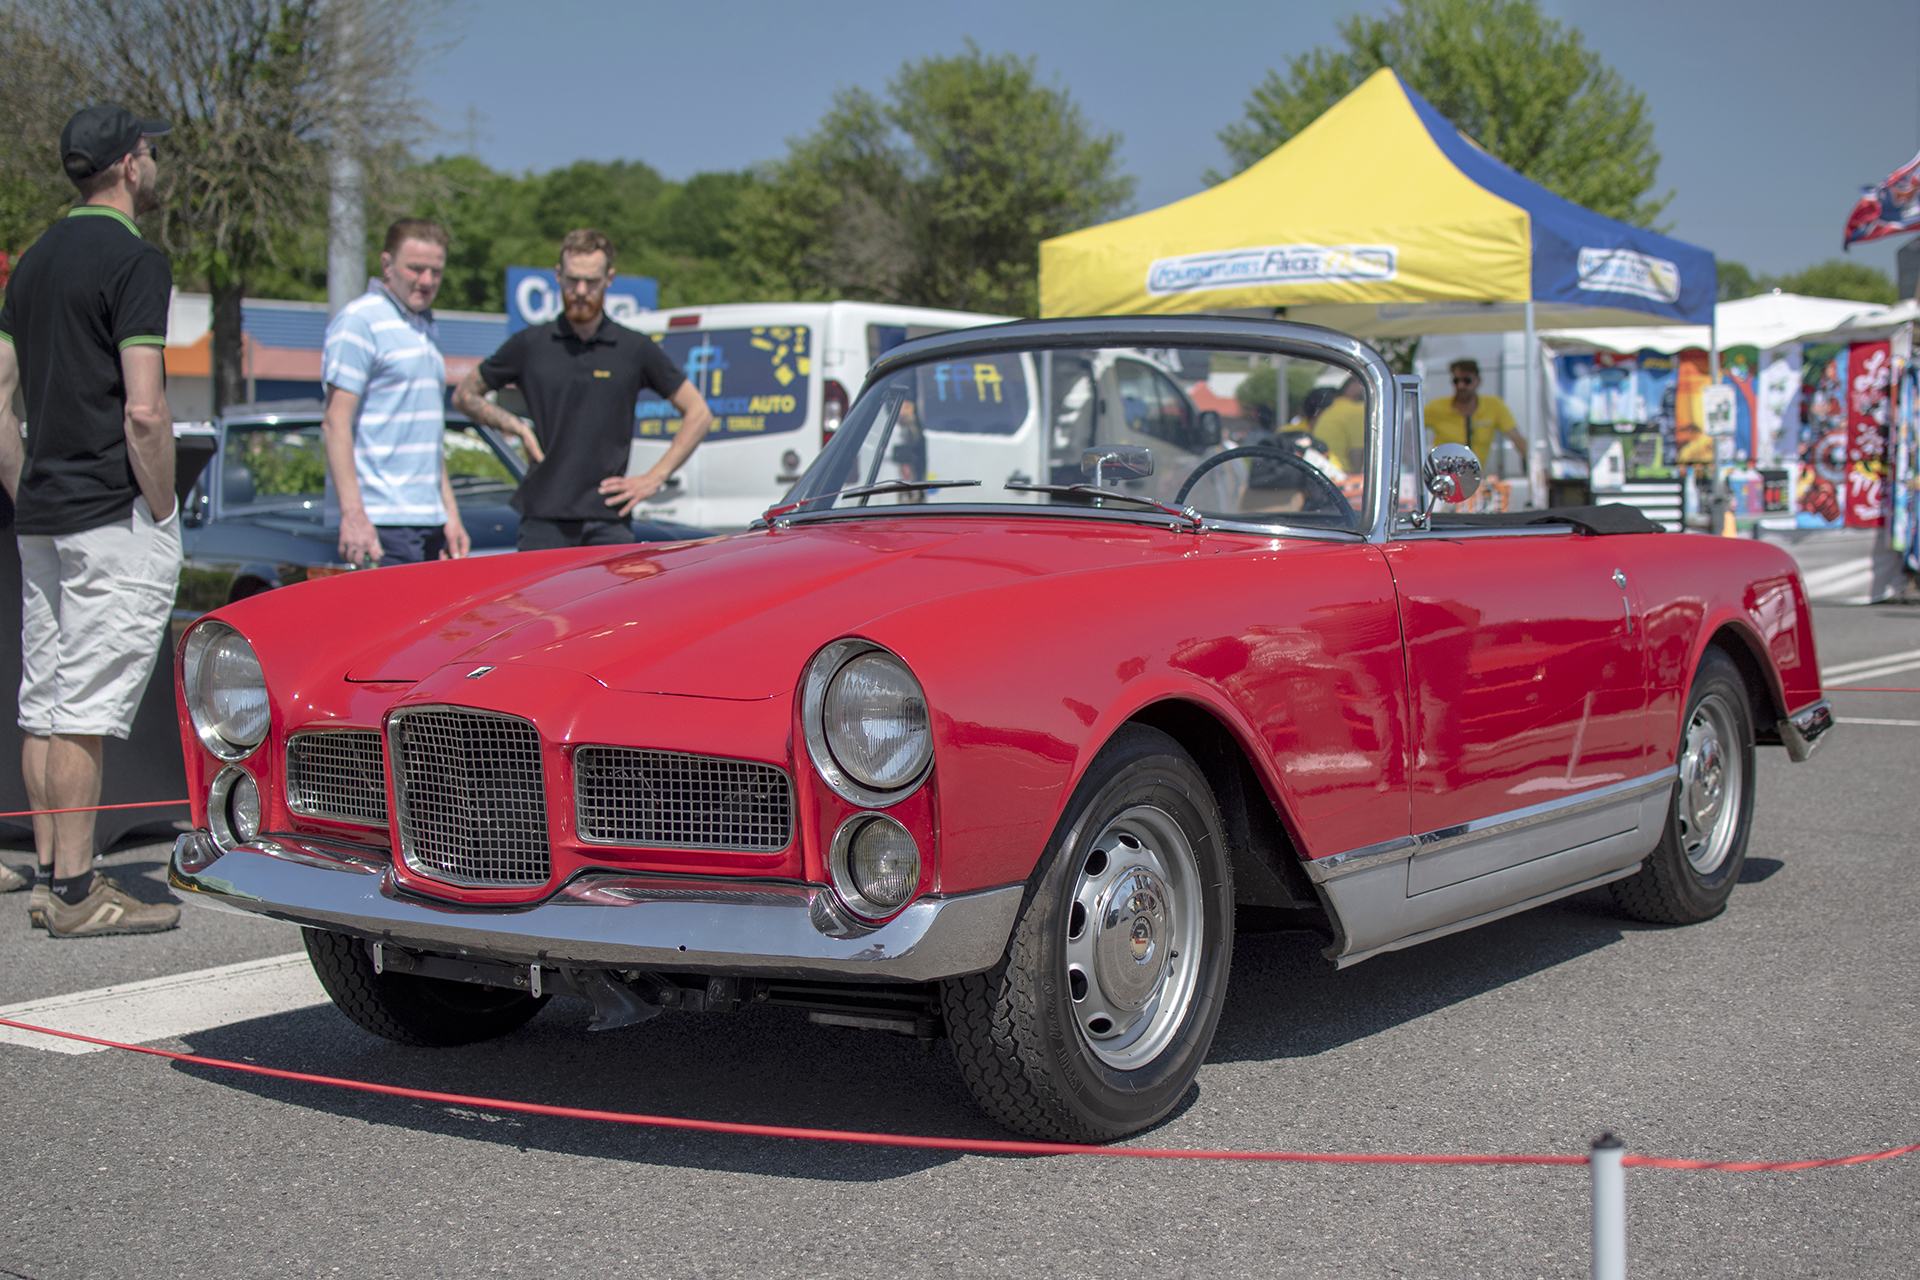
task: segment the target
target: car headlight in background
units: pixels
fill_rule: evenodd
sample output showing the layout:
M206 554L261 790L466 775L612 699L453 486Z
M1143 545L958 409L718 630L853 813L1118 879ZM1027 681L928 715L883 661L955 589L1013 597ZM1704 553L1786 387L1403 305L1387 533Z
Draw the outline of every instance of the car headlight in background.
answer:
M229 766L221 771L210 789L208 800L209 825L216 844L225 852L251 840L260 833L261 821L261 799L257 784L247 771L237 766Z
M835 834L828 861L836 892L848 908L864 918L877 919L891 914L908 901L919 882L921 868L919 850L907 829L889 816L863 812L847 819Z
M803 718L810 757L824 780L842 797L864 806L887 807L912 793L933 764L930 719L925 696L916 679L898 657L864 640L841 640L826 647L810 662L803 687Z
M204 746L224 760L240 760L265 741L270 723L268 696L260 663L248 641L235 629L219 622L202 623L187 636L182 657L183 684L190 717Z

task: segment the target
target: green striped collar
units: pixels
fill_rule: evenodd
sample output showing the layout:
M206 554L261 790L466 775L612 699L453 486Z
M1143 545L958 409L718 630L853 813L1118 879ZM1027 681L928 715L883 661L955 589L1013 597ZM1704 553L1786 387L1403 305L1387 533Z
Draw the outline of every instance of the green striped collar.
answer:
M139 238L141 234L133 221L119 210L109 206L87 204L74 207L68 212L67 217L84 216L108 216L118 220L129 231Z

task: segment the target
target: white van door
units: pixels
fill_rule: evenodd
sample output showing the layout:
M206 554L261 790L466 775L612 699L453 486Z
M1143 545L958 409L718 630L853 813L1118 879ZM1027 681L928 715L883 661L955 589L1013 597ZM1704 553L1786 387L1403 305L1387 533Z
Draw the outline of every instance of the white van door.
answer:
M745 527L797 479L799 470L815 450L802 447L817 384L812 327L805 325L770 325L733 328L673 328L652 337L704 396L715 417L707 437L680 472L682 498L667 500L684 514L649 516L715 529ZM643 469L658 460L682 423L675 406L650 392L643 392L636 410L635 467Z

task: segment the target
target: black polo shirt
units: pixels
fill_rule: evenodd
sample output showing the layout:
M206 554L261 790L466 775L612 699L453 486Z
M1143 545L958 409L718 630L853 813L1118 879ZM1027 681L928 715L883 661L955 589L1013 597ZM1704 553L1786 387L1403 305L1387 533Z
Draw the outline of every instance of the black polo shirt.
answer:
M172 281L167 255L141 238L130 218L106 206L81 205L47 230L22 256L0 305L0 338L14 345L28 430L14 525L18 534L59 536L98 528L127 518L139 491L130 463L125 432L126 391L120 360L121 350L139 344L164 346Z
M643 388L669 399L687 379L654 341L603 316L597 331L586 341L579 338L563 316L554 322L520 329L478 367L482 381L493 391L517 382L525 397L545 459L531 470L512 503L523 516L555 520L607 520L620 518L597 488L603 479L626 475L638 396Z

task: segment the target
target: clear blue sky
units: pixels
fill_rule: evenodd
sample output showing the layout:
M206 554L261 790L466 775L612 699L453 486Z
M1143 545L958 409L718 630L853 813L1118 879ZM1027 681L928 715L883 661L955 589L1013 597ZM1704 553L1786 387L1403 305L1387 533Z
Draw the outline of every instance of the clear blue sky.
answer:
M1242 115L1249 90L1289 55L1334 42L1342 16L1389 6L1310 0L1199 0L1182 6L1126 0L985 0L938 8L857 0L709 3L454 0L446 19L459 41L431 62L422 86L442 132L429 149L466 151L471 130L480 157L498 168L546 170L580 159L642 159L670 178L748 165L783 153L785 139L811 130L840 86L879 90L905 60L962 51L969 35L985 50L1035 57L1042 77L1067 89L1095 126L1123 134L1122 166L1138 179L1137 207L1151 208L1200 190L1204 171L1225 164L1217 131ZM1667 213L1674 234L1759 271L1787 272L1839 254L1841 230L1859 189L1920 152L1920 0L1750 0L1740 5L1687 0L1544 0L1548 13L1579 28L1607 62L1648 97L1663 161L1657 189L1676 191ZM1853 258L1892 271L1896 239L1854 249Z

